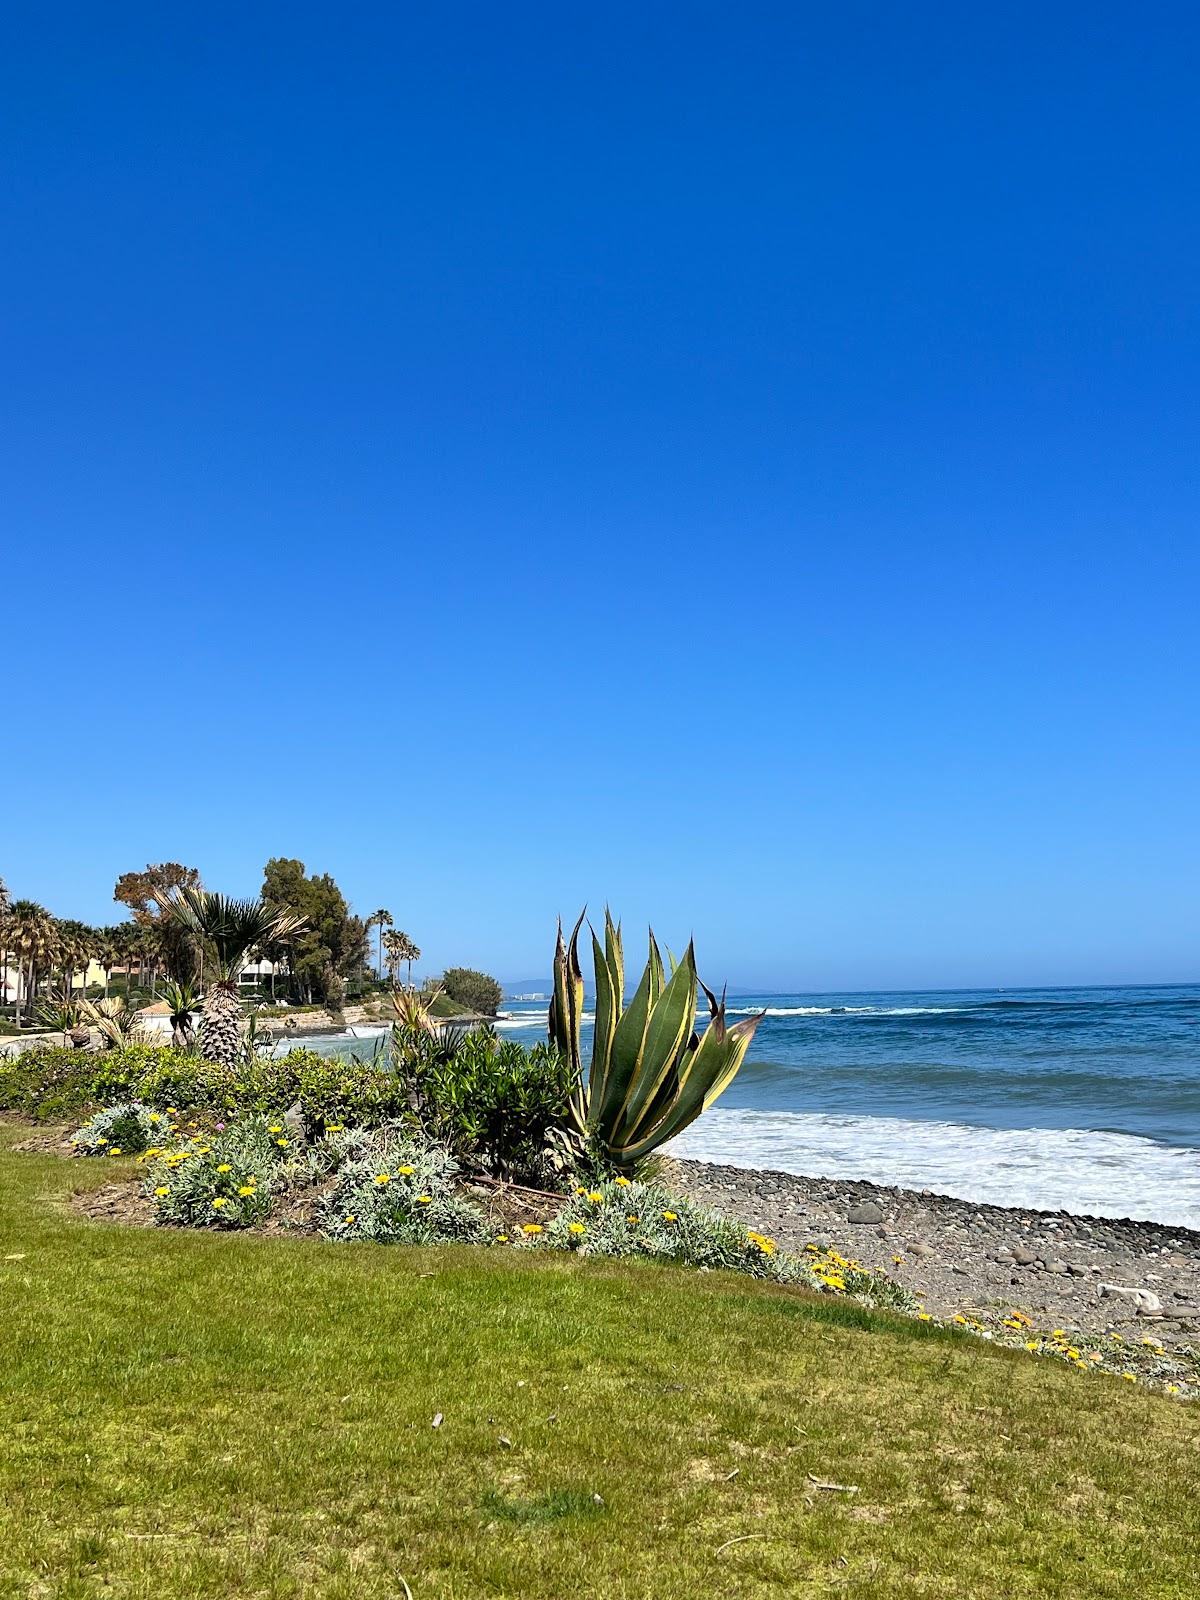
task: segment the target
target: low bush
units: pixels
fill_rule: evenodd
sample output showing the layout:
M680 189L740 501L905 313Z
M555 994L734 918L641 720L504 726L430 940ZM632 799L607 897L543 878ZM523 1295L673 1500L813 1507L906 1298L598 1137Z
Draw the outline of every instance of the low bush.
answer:
M258 1224L267 1216L275 1189L282 1186L281 1171L290 1158L291 1143L281 1124L251 1117L213 1136L197 1135L186 1143L155 1152L146 1169L142 1190L156 1203L156 1220L162 1224L193 1227L242 1228Z
M698 1268L735 1270L761 1278L854 1297L899 1309L914 1309L915 1299L890 1279L869 1272L844 1258L814 1251L793 1255L778 1251L773 1240L733 1220L672 1195L663 1185L615 1177L592 1188L580 1185L556 1218L543 1226L528 1224L511 1241L527 1247L549 1247L608 1257L648 1256Z
M322 1232L333 1241L369 1240L385 1243L426 1244L441 1242L483 1243L489 1232L484 1212L457 1194L453 1183L459 1168L447 1151L412 1135L406 1128L393 1125L384 1129L352 1153L339 1168L336 1186L321 1204L319 1218Z
M95 1114L72 1137L72 1143L83 1155L94 1156L140 1155L166 1135L168 1124L163 1115L149 1106L137 1101L117 1103Z
M408 1085L410 1103L430 1136L450 1147L459 1158L478 1162L503 1177L537 1179L543 1177L550 1132L565 1125L571 1084L567 1063L557 1050L541 1044L528 1051L513 1041L497 1041L491 1033L476 1032L454 1037L413 1035L397 1060L397 1073Z

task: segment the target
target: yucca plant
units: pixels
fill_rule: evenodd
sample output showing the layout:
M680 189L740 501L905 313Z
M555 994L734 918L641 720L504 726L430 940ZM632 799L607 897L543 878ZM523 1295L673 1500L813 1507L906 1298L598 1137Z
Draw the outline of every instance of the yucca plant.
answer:
M168 978L163 981L160 991L161 997L169 1007L173 1046L179 1049L190 1049L195 1042L195 1037L192 1017L201 1007L199 988L189 981L178 981Z
M204 890L186 886L157 897L162 911L190 933L203 951L208 979L199 1034L200 1054L205 1058L233 1068L241 1053L241 1007L237 992L238 975L251 949L285 939L305 923L304 915L259 899L239 900Z
M570 1102L570 1119L575 1132L597 1158L618 1170L636 1169L656 1148L683 1130L720 1096L740 1069L762 1014L727 1027L724 1002L698 980L692 942L668 976L652 931L649 936L649 959L630 1005L624 1002L624 963L621 931L606 909L604 947L592 930L596 991L594 1038L591 1062L585 1079L579 1043L585 987L577 949L583 914L566 942L559 924L549 1020L550 1040L566 1055L575 1086ZM710 1009L710 1023L701 1037L693 1029L699 988L703 990Z

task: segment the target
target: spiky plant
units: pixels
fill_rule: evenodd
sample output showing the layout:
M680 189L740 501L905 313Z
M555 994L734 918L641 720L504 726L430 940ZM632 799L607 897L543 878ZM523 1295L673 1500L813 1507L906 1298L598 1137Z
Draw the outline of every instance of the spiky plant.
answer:
M239 1060L242 1011L237 992L238 975L251 949L287 938L305 923L304 915L261 899L239 900L216 893L186 886L157 898L163 913L188 931L204 953L208 980L199 1035L200 1055L232 1068Z
M577 950L582 914L567 944L559 926L554 968L554 991L549 1014L550 1040L566 1055L576 1085L570 1101L570 1119L577 1134L593 1155L616 1169L635 1169L659 1146L683 1130L720 1096L739 1070L762 1015L752 1016L728 1028L724 1002L698 980L691 942L668 980L654 934L649 935L649 959L632 1001L625 1007L623 949L620 929L606 909L604 947L592 931L596 993L593 1053L585 1079L579 1042L585 987ZM702 1037L694 1031L698 987L704 989L711 1019Z
M195 1038L192 1015L200 1009L200 996L198 988L189 982L178 982L169 978L163 981L161 988L161 997L169 1006L173 1045L177 1048L188 1049L195 1043Z

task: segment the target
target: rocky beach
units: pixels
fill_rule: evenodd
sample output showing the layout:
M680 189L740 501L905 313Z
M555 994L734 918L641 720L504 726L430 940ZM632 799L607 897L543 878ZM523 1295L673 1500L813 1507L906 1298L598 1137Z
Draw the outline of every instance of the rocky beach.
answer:
M1090 1335L1113 1334L1132 1339L1150 1337L1169 1348L1200 1344L1200 1232L1155 1223L977 1204L933 1192L675 1159L670 1164L670 1181L698 1202L720 1210L776 1240L780 1248L798 1252L810 1243L832 1248L870 1268L884 1270L918 1295L929 1312L942 1319L964 1313L987 1323L1019 1310L1039 1329L1059 1327Z

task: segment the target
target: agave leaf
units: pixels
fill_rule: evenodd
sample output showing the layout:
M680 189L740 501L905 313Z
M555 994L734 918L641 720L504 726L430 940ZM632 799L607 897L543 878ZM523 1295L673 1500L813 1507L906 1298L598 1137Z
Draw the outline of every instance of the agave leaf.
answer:
M649 933L649 964L650 982L649 999L651 1010L656 1005L665 985L665 975L661 956L652 929Z
M681 1132L715 1101L732 1080L742 1064L761 1017L753 1017L740 1022L721 1037L713 1025L707 1029L696 1052L690 1057L682 1074L678 1093L663 1114L652 1122L647 1119L638 1130L639 1137L621 1149L622 1164L634 1165L661 1144Z
M642 1056L651 1003L652 962L648 960L634 997L621 1016L615 1028L609 1056L609 1069L602 1099L594 1100L589 1110L589 1122L592 1127L615 1131L623 1118L632 1079Z
M619 929L614 926L606 907L605 918L605 945L603 950L593 929L592 938L595 974L596 996L593 1051L588 1081L589 1102L603 1099L609 1074L612 1042L623 1002L623 963Z
M626 1112L616 1134L622 1141L637 1136L637 1130L668 1074L678 1067L692 1028L695 1013L696 977L693 946L690 941L681 962L652 1010L648 1023L642 1056L627 1095Z

